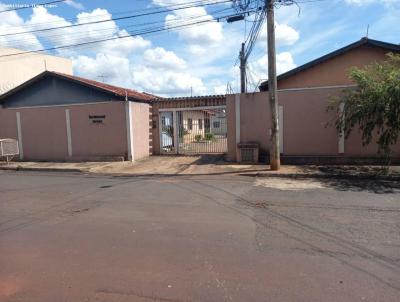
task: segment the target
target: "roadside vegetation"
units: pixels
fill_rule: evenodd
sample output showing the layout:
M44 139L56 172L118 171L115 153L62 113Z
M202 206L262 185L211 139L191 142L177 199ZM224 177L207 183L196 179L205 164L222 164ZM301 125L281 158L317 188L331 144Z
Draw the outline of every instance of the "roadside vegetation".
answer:
M337 115L335 122L335 126L339 133L343 133L347 139L353 130L361 130L363 146L375 141L378 145L378 152L384 156L387 164L390 164L390 158L392 147L399 141L400 129L400 54L388 54L385 62L372 64L363 69L357 68L351 68L349 75L350 79L357 84L356 88L345 89L342 96L333 98L332 101L328 107L328 111L336 111Z

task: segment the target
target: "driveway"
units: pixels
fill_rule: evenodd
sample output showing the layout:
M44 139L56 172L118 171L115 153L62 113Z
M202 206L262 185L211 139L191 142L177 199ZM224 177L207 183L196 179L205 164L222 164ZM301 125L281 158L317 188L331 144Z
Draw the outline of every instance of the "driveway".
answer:
M400 191L398 183L386 181L311 179L259 178L254 176L204 175L146 176L134 177L35 172L0 172L0 301L206 301L397 301L400 294Z

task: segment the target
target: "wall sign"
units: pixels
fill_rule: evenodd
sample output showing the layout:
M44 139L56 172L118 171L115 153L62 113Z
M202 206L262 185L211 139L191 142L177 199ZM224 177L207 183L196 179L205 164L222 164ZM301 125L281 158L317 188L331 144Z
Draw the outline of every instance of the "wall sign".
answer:
M106 117L106 115L89 115L89 121L90 119L93 124L102 124L103 122Z

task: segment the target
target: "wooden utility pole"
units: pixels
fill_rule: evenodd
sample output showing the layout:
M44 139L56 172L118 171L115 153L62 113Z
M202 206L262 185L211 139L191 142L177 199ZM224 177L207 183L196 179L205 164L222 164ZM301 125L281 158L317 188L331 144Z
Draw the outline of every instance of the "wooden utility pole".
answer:
M268 50L268 87L269 97L271 116L271 125L270 148L270 166L271 170L280 170L280 159L279 136L278 108L277 86L276 63L275 35L274 12L274 0L265 0L265 6L267 17Z
M244 47L245 49L245 44L243 43L241 44L240 59L240 71L241 89L241 93L245 93L246 91L246 65L245 52Z

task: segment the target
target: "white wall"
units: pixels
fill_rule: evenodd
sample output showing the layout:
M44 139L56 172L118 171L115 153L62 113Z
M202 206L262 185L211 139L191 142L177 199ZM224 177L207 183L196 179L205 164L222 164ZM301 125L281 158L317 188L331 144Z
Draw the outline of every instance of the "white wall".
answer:
M6 57L1 57L1 56L5 55L18 53L24 51L17 49L0 47L0 93L0 95L41 73L46 70L59 72L72 75L72 62L71 60L59 57L33 53Z

